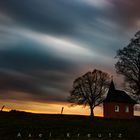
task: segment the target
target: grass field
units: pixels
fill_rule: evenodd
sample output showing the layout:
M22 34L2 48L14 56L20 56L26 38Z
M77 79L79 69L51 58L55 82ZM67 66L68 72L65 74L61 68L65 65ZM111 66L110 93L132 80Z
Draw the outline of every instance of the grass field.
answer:
M40 114L36 114L21 112L0 112L0 140L14 140L18 139L25 140L110 140L120 140L118 139L125 140L139 140L140 138L140 118L138 117L137 117L133 120L125 120L111 119L113 120L97 117L96 117L92 120L87 116L65 115L60 115Z

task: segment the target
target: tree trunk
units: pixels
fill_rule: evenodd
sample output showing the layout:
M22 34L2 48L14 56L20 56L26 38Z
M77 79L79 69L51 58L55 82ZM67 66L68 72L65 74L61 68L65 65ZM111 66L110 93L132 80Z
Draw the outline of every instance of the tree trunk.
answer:
M93 118L94 116L94 114L93 107L90 107L90 117Z

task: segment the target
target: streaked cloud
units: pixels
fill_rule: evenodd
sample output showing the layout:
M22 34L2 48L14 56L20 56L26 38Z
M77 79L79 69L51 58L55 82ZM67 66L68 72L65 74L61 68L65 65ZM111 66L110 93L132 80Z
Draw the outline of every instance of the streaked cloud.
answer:
M133 27L134 29L135 27L135 29L140 27L140 26L137 26L136 28L136 23L137 21L140 17L139 13L140 11L139 4L140 6L140 1L138 0L132 0L134 1L128 0L109 0L109 3L110 1L113 5L115 12L117 12L118 16L117 18L121 23L126 30Z
M86 59L86 57L90 59L92 59L95 54L89 49L85 46L79 45L74 42L73 43L71 39L71 41L66 38L59 37L41 33L29 31L30 30L26 31L24 29L21 33L25 35L27 37L29 37L29 39L34 40L34 41L39 43L42 44L42 49L44 49L44 51L49 49L51 51L57 53L55 54L60 56L59 57L74 59ZM85 58L82 58L83 57Z
M111 2L110 4L107 0L79 0L77 1L83 2L91 6L99 8L106 8L111 6Z

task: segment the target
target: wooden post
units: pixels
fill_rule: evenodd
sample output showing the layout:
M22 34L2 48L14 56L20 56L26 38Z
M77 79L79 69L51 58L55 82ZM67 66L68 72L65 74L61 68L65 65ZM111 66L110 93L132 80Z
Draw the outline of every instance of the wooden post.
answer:
M61 116L63 113L64 107L62 107L61 112Z
M5 106L3 105L1 109L2 112Z

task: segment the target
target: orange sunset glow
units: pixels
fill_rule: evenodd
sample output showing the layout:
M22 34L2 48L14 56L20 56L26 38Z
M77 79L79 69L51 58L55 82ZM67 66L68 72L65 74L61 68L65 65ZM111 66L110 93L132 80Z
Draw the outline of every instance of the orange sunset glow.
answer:
M63 107L64 107L63 115L64 114L69 114L73 115L71 114L84 115L89 115L89 111L88 107L77 106L71 107L69 103L47 103L49 104L45 103L32 102L20 101L21 102L13 101L6 100L4 101L0 101L2 102L0 103L5 105L4 111L10 111L11 109L16 110L29 112L34 113L38 113L45 114L43 113L50 114L60 114L62 106ZM95 110L95 116L103 116L103 113L101 107L96 107Z

